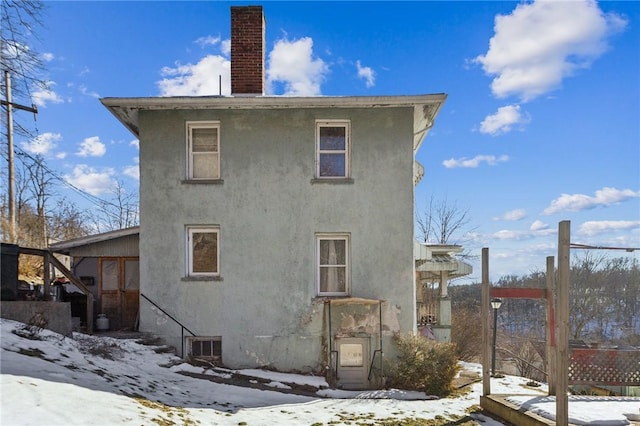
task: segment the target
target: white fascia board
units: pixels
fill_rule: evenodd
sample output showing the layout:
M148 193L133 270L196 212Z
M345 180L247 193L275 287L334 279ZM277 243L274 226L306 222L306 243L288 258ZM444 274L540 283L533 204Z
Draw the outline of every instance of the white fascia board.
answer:
M138 111L142 110L207 109L289 109L312 108L387 108L410 107L414 108L414 153L418 149L422 141L433 124L438 113L447 96L446 94L427 94L423 95L377 96L360 97L356 96L344 97L285 97L281 96L239 97L208 96L198 97L151 97L129 98L101 98L101 103L115 115L134 135L138 136Z

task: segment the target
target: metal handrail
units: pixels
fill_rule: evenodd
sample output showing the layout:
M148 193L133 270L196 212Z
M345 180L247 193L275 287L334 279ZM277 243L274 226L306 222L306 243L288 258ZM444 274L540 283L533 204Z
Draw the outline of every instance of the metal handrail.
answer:
M333 373L335 380L338 380L338 358L339 354L337 350L330 350L331 362L332 366L330 367L333 369Z
M373 365L375 361L376 357L376 354L379 353L380 355L380 364L381 376L383 373L383 367L382 358L383 354L382 349L378 349L374 351L369 370L368 379L369 380L371 380L371 376L373 371Z
M154 302L141 292L140 295L142 297L153 305L160 310L176 323L181 326L181 341L182 345L181 350L181 356L184 357L184 332L185 330L193 336L197 335L193 332L161 307Z

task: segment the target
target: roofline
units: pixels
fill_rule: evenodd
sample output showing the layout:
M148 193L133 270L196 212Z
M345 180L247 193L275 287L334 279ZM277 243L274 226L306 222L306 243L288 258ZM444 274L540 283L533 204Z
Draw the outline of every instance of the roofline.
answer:
M385 96L303 97L272 96L240 97L217 96L179 97L145 97L123 98L109 97L100 99L101 103L128 129L139 138L138 114L140 110L210 109L234 110L239 109L284 109L317 108L387 108L410 107L414 108L414 151L417 151L428 131L433 125L436 117L447 97L445 93L435 94Z
M51 244L49 246L50 250L57 252L62 252L68 249L87 245L119 238L132 235L139 234L139 226L138 226L97 234L87 236Z

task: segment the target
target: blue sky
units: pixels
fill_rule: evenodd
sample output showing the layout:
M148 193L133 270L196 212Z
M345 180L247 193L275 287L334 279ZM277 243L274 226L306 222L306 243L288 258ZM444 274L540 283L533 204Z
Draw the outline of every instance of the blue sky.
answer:
M16 145L26 152L43 155L48 166L75 186L103 199L111 200L117 178L131 194L137 191L138 142L98 101L103 97L229 94L230 5L263 4L266 19L268 95L368 96L445 93L449 96L416 159L427 169L416 191L417 211L424 211L431 197L468 211L471 233L459 239L477 256L483 246L490 249L491 278L545 269L545 257L557 254L557 227L560 220L572 220L572 242L609 247L640 247L640 2L596 2L577 1L495 2L233 2L45 2L44 27L33 47L46 62L50 92L32 92L39 111L35 122L23 111L20 120L38 129L37 140L16 139ZM84 199L70 193L84 209L93 207ZM480 277L479 263L475 263L474 280ZM608 256L629 255L618 250ZM33 101L13 99L28 104Z

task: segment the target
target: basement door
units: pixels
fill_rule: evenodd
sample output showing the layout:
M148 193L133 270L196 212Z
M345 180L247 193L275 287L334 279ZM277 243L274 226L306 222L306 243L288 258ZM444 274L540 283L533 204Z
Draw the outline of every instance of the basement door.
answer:
M100 312L107 315L110 330L134 329L139 307L139 258L101 258L99 262L100 276Z
M336 345L338 353L337 385L341 388L346 389L361 390L369 388L368 375L370 338L357 338L336 338Z

